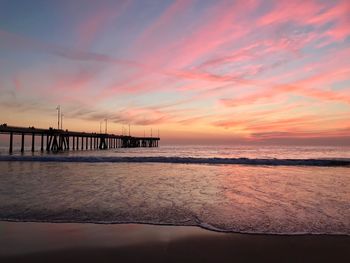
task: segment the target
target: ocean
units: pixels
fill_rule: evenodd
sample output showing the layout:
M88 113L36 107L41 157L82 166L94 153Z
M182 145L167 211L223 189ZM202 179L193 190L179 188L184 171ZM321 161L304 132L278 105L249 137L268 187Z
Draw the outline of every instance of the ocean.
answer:
M350 235L350 147L236 146L162 146L158 148L138 148L101 150L71 151L54 154L25 152L22 156L17 149L13 155L9 155L5 147L0 148L0 220L44 222L115 223L141 223L163 225L199 226L210 230L228 232L275 234L323 234Z

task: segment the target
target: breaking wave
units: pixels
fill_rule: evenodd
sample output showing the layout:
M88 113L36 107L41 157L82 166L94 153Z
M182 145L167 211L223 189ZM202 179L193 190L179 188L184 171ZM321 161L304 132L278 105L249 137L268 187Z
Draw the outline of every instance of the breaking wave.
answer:
M350 166L350 159L281 159L257 158L253 159L249 158L219 158L215 157L211 158L185 157L172 157L158 156L136 157L132 157L90 156L0 156L0 161L14 161L37 162L71 162L94 163L101 163L105 162L110 163L168 163L191 164L227 164L250 165L288 166L308 166L343 167Z

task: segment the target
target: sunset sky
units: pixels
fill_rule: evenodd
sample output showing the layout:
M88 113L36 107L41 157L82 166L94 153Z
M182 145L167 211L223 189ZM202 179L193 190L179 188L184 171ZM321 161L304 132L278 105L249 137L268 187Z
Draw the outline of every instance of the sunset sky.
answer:
M61 105L64 116L63 129L98 132L103 119L108 118L108 132L119 134L131 124L131 134L137 136L149 135L152 129L155 136L159 128L162 143L225 143L350 144L350 0L328 1L307 0L299 1L272 1L254 0L236 1L190 0L178 1L150 0L110 1L0 0L0 122L18 126L57 127L57 105Z

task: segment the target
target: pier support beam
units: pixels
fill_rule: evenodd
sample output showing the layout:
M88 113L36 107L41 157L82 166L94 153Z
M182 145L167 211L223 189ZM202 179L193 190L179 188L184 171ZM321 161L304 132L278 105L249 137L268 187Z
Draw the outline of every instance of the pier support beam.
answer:
M10 135L10 142L9 149L9 153L12 153L13 151L13 132L11 132Z
M64 149L63 146L64 144L62 135L58 135L58 150L60 151Z
M22 133L21 136L21 151L23 154L24 150L24 133Z
M44 141L44 134L41 134L41 153L44 149L44 145L43 147Z
M48 142L50 142L48 133L46 136L46 151L49 151L50 149L50 143Z
M32 142L31 151L34 152L35 136L34 132L32 135Z
M50 141L49 145L51 145L51 151L56 152L59 150L59 142L57 138L57 135L52 135L50 139Z
M107 149L108 147L107 148L106 138L102 137L100 137L99 149Z

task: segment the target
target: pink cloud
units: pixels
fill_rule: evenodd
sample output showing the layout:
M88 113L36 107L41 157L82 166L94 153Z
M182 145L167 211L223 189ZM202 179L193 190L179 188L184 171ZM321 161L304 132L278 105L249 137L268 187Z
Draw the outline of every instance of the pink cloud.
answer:
M312 25L318 29L328 23L332 22L333 24L326 34L336 41L342 40L349 36L350 31L349 28L349 18L350 6L349 1L343 0L327 2L323 2L312 0L308 1L276 1L273 8L265 15L260 18L258 24L261 26L281 25L283 23L292 21L293 22L302 25Z
M238 22L237 24L239 14L244 12L247 14L252 11L257 7L257 1L248 1L244 3L239 1L233 3L222 2L211 9L204 15L201 21L200 27L189 36L182 41L180 41L174 45L175 56L175 60L171 62L172 67L181 68L190 64L201 58L203 56L208 54L229 41L232 41L244 36L249 30Z
M237 127L246 131L251 139L264 139L288 137L305 137L340 136L348 136L347 132L349 126L347 122L348 119L347 114L341 114L335 118L333 115L326 115L320 116L313 114L303 115L296 117L281 117L272 119L268 119L268 117L272 117L276 114L270 114L270 116L259 115L258 116L252 115L253 116L247 115L245 119L239 117L234 120L227 119L225 120L220 120L212 123L213 126L228 129Z
M326 101L336 101L343 102L349 104L350 102L350 96L347 91L337 91L317 89L309 88L302 86L298 86L291 84L286 84L284 85L277 85L271 88L267 89L262 89L261 91L252 93L252 94L242 96L232 99L221 99L219 100L224 106L229 107L233 107L241 105L253 104L260 101L268 101L272 102L279 98L283 98L290 94L294 94Z
M338 41L344 39L350 35L350 20L349 16L350 10L350 2L346 0L342 0L340 1L336 1L331 7L325 8L325 11L315 16L310 18L307 22L311 24L318 25L320 26L333 21L333 24L330 29L326 31L326 35L329 35L333 40Z
M22 88L22 82L19 76L18 75L14 77L13 81L15 88L16 91L20 91Z
M166 35L169 28L186 10L190 6L192 2L188 1L180 1L173 4L148 28L144 32L137 41L137 45L133 48L146 48L147 52L140 55L140 59L147 62L146 64L158 67L164 67L170 71L179 69L188 65L224 44L245 34L246 30L237 23L235 23L240 12L255 10L253 9L257 7L256 1L249 1L245 3L239 2L235 4L231 3L221 2L216 5L211 6L204 14L197 14L198 20L188 29L183 31L172 37L159 39L160 36ZM146 47L150 47L152 52L148 54L150 50ZM157 47L156 51L152 47ZM158 46L161 41L162 45Z
M289 21L294 21L301 22L305 20L305 18L312 17L316 15L321 10L322 6L314 0L305 1L297 0L292 1L274 1L273 6L268 12L268 13L261 17L258 22L258 25L263 26L275 24L280 24Z
M345 81L349 79L350 71L350 65L348 60L344 60L343 58L348 56L349 52L348 48L337 50L338 51L331 52L321 58L319 61L307 64L302 68L298 68L283 75L259 80L253 80L246 83L243 81L239 84L249 84L255 86L255 90L238 95L234 98L223 98L219 101L224 105L230 107L237 106L243 104L252 104L264 101L266 102L278 100L286 97L290 95L298 95L324 101L336 101L349 104L350 102L350 96L347 89L339 90L334 90L331 88L333 84L341 81ZM297 80L285 81L285 79L292 78L294 77ZM299 77L306 74L304 78Z
M116 5L110 6L99 6L93 13L88 15L77 27L78 35L78 48L85 48L89 46L96 38L110 23L125 12L131 2L130 0L126 0L124 1L118 1Z
M137 39L134 48L147 48L145 49L151 48L152 45L155 45L154 37L165 33L163 32L169 30L170 25L176 23L176 19L187 9L193 4L193 0L176 0L165 9L161 15L150 24L141 34Z

